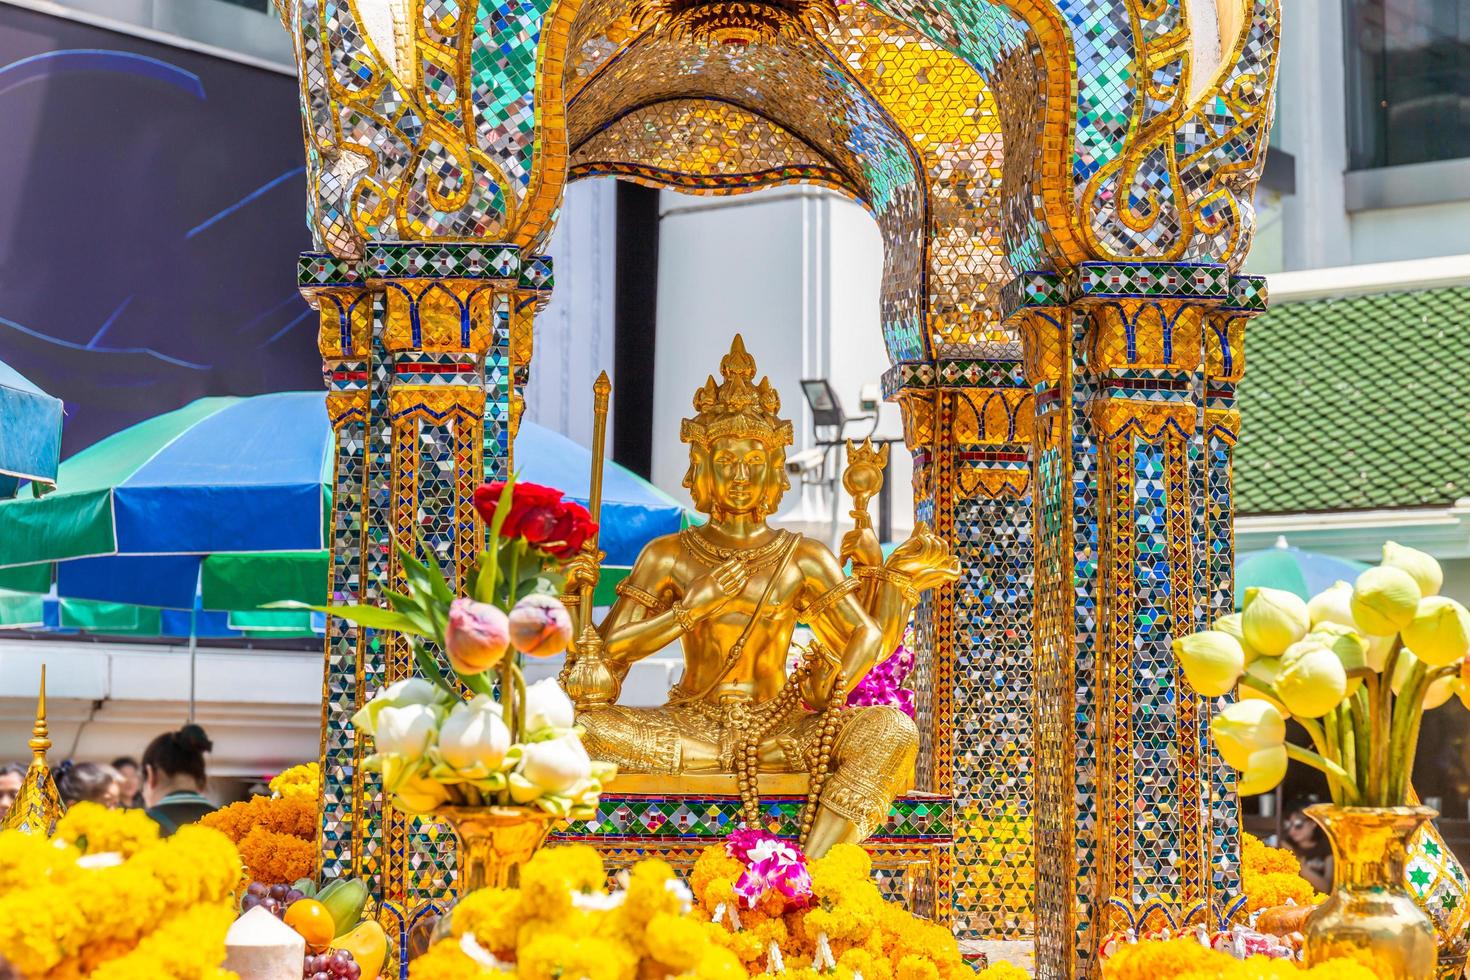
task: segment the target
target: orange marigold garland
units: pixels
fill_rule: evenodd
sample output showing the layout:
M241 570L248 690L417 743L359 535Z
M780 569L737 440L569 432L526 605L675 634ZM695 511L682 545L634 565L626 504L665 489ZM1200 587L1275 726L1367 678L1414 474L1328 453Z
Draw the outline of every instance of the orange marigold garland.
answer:
M222 832L238 846L249 879L266 884L289 884L316 873L318 812L315 793L303 792L297 780L297 790L290 795L254 798L227 806L204 817L200 823Z
M1246 911L1253 912L1289 904L1312 906L1326 900L1300 874L1300 862L1288 849L1270 847L1249 833L1243 835L1242 862L1242 888L1247 900Z

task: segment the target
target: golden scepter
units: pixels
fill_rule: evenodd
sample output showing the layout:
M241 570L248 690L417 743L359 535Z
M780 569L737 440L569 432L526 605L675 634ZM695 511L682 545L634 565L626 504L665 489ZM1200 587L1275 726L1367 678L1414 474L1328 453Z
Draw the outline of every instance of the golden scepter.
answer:
M879 450L874 448L870 438L866 438L860 447L850 440L846 442L847 465L842 478L843 486L853 498L854 508L850 513L858 529L872 528L872 523L868 511L869 500L882 489L889 453L889 445L885 442Z
M611 704L616 699L618 684L601 660L603 641L592 620L595 585L585 582L580 586L579 609L580 631L570 651L563 675L563 686L578 708ZM594 418L592 466L589 495L589 514L598 529L583 545L583 554L591 557L600 567L601 556L598 548L607 416L611 386L605 370L594 384Z

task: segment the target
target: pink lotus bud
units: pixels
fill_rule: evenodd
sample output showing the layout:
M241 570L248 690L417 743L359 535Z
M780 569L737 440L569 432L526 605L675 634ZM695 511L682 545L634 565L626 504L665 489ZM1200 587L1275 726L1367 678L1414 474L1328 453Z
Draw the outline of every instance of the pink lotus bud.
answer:
M564 605L555 597L543 594L532 594L520 600L511 612L509 618L510 641L519 652L536 657L548 657L564 651L571 640L572 624Z
M476 674L496 666L505 655L510 635L510 625L505 614L498 607L466 598L457 598L450 605L446 635L446 653L454 669L461 674Z

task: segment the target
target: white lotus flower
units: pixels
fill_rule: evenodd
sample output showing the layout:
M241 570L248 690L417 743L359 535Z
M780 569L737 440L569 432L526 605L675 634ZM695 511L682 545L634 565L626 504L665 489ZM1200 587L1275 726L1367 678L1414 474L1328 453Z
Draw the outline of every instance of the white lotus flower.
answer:
M547 729L568 729L574 724L574 705L554 679L547 678L528 686L525 701L525 736L530 738Z
M413 705L442 706L447 705L450 699L445 692L427 680L415 677L397 681L382 690L352 717L352 722L358 729L376 737L379 714L384 710L391 708L401 708Z
M379 754L396 756L405 762L412 762L423 757L439 725L441 710L426 704L409 704L402 707L386 707L378 710L374 736L376 749Z
M523 745L522 758L516 775L521 778L512 780L512 793L517 803L525 803L544 795L565 795L580 782L589 779L592 773L592 763L579 737L572 731L555 738Z
M438 757L448 766L461 772L483 776L499 768L511 743L511 735L503 720L501 706L487 695L480 694L468 702L457 705L450 711L439 732Z

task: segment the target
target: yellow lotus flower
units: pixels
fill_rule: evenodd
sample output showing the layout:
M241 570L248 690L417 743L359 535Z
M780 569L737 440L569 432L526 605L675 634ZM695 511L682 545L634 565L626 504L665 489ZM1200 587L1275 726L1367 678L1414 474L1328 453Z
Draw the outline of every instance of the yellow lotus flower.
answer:
M1332 651L1342 663L1345 671L1350 672L1368 666L1369 641L1354 628L1343 626L1334 622L1324 622L1314 628L1304 643L1315 643ZM1347 696L1353 695L1363 683L1363 677L1348 677Z
M1247 643L1263 656L1278 656L1289 646L1303 638L1311 626L1306 603L1293 593L1269 588L1251 588L1246 590L1242 615L1242 629Z
M1275 685L1282 669L1281 659L1277 657L1260 657L1248 665L1243 678L1256 683L1240 683L1237 694L1241 700L1262 700L1272 705L1285 715L1289 715L1289 711L1275 693Z
M1227 632L1208 630L1175 639L1173 645L1174 652L1191 686L1201 695L1207 697L1218 697L1230 692L1245 668L1245 655L1240 643Z
M1438 680L1428 686L1423 701L1424 710L1431 710L1441 706L1456 694L1458 677L1449 677ZM1391 683L1394 694L1400 694L1413 667L1422 661L1407 647L1400 651Z
M1400 631L1413 619L1422 594L1416 581L1406 572L1396 567L1377 566L1365 570L1356 581L1351 603L1354 620L1361 629L1370 634L1390 636Z
M1287 771L1288 758L1285 746L1279 745L1258 750L1251 754L1237 784L1237 793L1241 796L1252 796L1271 791L1280 784Z
M1396 636L1386 636L1368 635L1367 665L1373 670L1380 673L1384 670L1388 655L1391 651L1396 639Z
M1347 680L1341 660L1324 646L1300 654L1290 662L1284 661L1275 686L1276 693L1291 714L1306 718L1318 718L1335 708L1346 696Z
M1221 757L1235 769L1246 770L1252 754L1262 749L1284 744L1286 731L1284 717L1275 706L1265 700L1246 700L1229 705L1220 711L1211 722L1211 730Z
M1438 595L1443 582L1443 571L1437 560L1427 553L1392 542L1384 544L1382 565L1401 569L1410 575L1416 582L1425 597Z
M1313 628L1324 622L1333 623L1352 628L1358 628L1351 611L1352 584L1339 579L1333 585L1314 596L1307 604L1311 624Z
M1247 665L1260 656L1259 652L1250 646L1245 640L1242 624L1242 617L1240 613L1232 613L1216 620L1211 628L1216 631L1227 633L1239 642L1245 655Z
M1422 600L1413 619L1402 631L1403 642L1420 659L1431 667L1447 666L1463 660L1470 654L1470 611L1456 601L1444 596L1430 595Z

